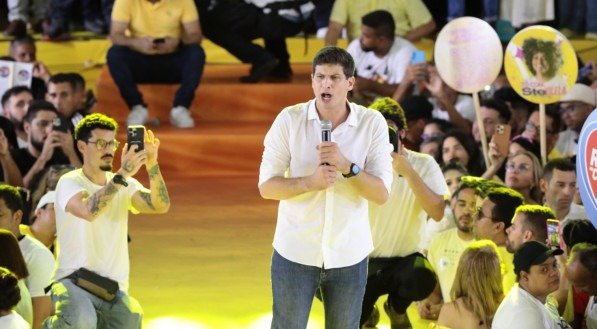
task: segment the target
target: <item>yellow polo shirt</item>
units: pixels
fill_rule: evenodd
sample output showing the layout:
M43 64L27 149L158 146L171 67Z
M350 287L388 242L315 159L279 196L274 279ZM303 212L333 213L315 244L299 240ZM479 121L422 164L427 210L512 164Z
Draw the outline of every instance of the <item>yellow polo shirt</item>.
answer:
M155 3L145 0L116 0L113 7L112 16L114 22L128 23L128 34L132 37L143 37L148 36L154 38L162 38L167 36L171 37L180 38L182 34L182 25L188 23L198 20L198 14L193 0L161 0Z
M336 0L330 16L330 20L341 24L346 27L349 41L359 37L361 33L360 29L362 16L376 10L385 10L391 13L394 19L396 27L395 32L396 36L404 36L411 30L429 22L432 20L432 16L422 0Z

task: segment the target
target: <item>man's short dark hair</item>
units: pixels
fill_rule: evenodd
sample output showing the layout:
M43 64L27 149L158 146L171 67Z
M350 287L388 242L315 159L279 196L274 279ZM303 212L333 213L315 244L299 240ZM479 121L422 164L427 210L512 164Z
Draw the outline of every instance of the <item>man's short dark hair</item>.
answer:
M547 219L556 219L556 216L552 209L548 207L537 205L522 205L516 208L515 215L521 213L525 214L526 218L522 226L533 233L534 240L539 241L544 243L547 239Z
M505 224L504 228L507 228L511 226L511 221L518 207L524 203L524 198L519 192L507 187L492 187L486 193L486 197L495 204L491 214L492 220L494 222L501 222Z
M368 108L379 111L385 118L394 122L400 130L407 130L407 124L405 116L404 111L398 102L393 99L389 97L383 97L375 100Z
M569 248L574 246L579 243L589 243L597 245L597 229L593 225L588 219L569 219L566 223L562 229L562 237L565 245Z
M363 16L361 20L362 25L372 28L377 36L385 37L393 41L395 32L395 22L391 13L385 10L377 10L369 13Z
M312 65L312 74L316 73L315 72L316 66L323 65L338 65L342 66L344 74L347 78L354 77L355 73L355 64L354 60L350 54L345 50L341 48L333 46L328 46L330 47L325 47L318 51L314 58Z
M33 37L28 34L24 34L26 35L17 36L13 39L12 39L10 43L10 47L11 49L17 45L20 44L30 44L35 46L35 41Z
M72 73L59 73L51 76L49 80L48 79L48 84L51 83L55 84L64 83L68 83L74 91L76 89L76 85L72 75Z
M117 122L112 118L100 113L93 113L83 118L75 128L75 140L79 140L87 142L91 136L91 132L95 129L99 129L108 130L116 132L118 128Z
M85 88L85 81L83 77L83 76L78 73L74 72L70 72L72 73L66 73L69 77L72 85L73 85L75 90L80 89L80 90L84 90Z
M556 169L560 171L567 172L572 172L576 173L576 167L569 159L563 158L557 158L548 161L545 165L543 169L543 174L542 178L549 182L552 178L553 172Z
M1 101L2 107L6 107L5 106L10 98L11 97L20 94L24 92L28 92L29 94L33 95L31 90L29 87L25 86L15 86L5 91L5 92L2 96Z
M492 99L487 99L482 101L480 105L483 107L489 108L494 110L497 111L500 119L501 123L507 123L510 121L511 117L511 113L506 103L503 101L499 99L494 98Z
M19 210L23 211L23 204L22 200L21 195L18 188L10 185L4 184L0 184L0 200L4 200L6 207L11 210L12 214Z
M28 108L27 112L24 118L25 123L26 122L31 123L32 121L36 116L38 112L43 111L50 111L55 113L58 114L56 107L51 103L43 100L33 100L30 104Z
M468 171L467 170L461 163L457 162L450 162L446 164L445 163L442 167L441 165L442 174L443 172L444 174L448 171L453 170L457 171L463 174L464 175L468 175ZM440 141L440 146L441 144L441 139Z
M577 243L572 249L570 258L573 262L576 258L588 271L594 275L597 273L597 245L586 243Z

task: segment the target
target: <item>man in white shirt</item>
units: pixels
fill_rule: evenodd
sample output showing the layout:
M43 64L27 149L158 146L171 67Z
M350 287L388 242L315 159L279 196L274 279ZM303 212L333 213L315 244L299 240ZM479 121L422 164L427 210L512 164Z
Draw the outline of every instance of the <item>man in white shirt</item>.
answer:
M9 185L0 185L0 228L10 230L19 241L19 246L24 257L29 275L24 281L31 295L33 310L33 319L32 328L35 329L41 328L42 321L51 314L52 310L51 298L43 289L50 285L52 270L54 266L54 259L50 250L34 238L20 234L19 227L23 214L23 203L19 192L17 188Z
M591 329L597 329L597 245L585 243L579 243L572 248L566 269L566 276L571 284L576 288L586 293L590 298L585 314L585 318L586 328Z
M555 218L560 222L559 225L560 231L564 227L569 220L580 219L588 219L584 207L573 202L574 196L577 191L577 183L576 166L567 159L561 158L548 161L545 165L543 171L543 175L540 181L540 187L545 196L545 206L551 208L555 214Z
M559 329L570 328L559 316L556 308L548 299L548 295L558 289L560 275L557 262L554 256L560 255L564 252L560 249L550 249L542 243L537 241L528 241L521 245L514 255L514 270L517 277L518 285L515 285L505 297L497 310L492 323L492 329L533 328L540 329Z
M388 202L380 206L372 203L368 207L374 246L369 261L369 269L361 319L361 326L367 322L367 328L375 326L375 321L366 321L370 318L378 318L374 305L380 296L388 294L388 298L384 306L393 326L403 327L411 324L405 311L413 301L422 300L432 292L436 284L435 272L421 251L422 232L428 217L436 221L441 220L444 213L445 201L449 196L449 191L440 168L436 161L431 156L406 149L400 141L406 135L407 125L404 111L396 101L388 97L374 101L370 108L381 112L388 121L389 125L397 128L396 149L392 152L393 164L393 183Z
M347 95L354 85L354 61L348 52L338 47L325 47L317 53L312 64L312 83L315 99L286 108L277 117L265 138L263 157L260 169L259 188L262 198L280 200L272 260L271 275L273 295L273 311L272 328L294 329L306 327L315 291L320 289L326 313L326 328L358 328L367 274L367 256L373 249L368 217L368 201L383 204L388 198L392 181L391 147L386 123L381 113L347 102ZM322 135L322 120L328 120L331 125L331 141L325 141Z
M362 16L361 34L360 38L354 40L348 45L347 50L355 60L356 66L356 82L353 90L353 99L361 103L370 103L376 96L392 96L402 79L411 60L412 54L416 49L409 41L400 37L394 36L395 23L391 14L384 10L377 10Z
M562 156L568 158L576 155L578 142L577 142L582 126L597 104L597 91L585 85L576 83L560 101L560 114L567 128L565 131L560 132L556 145L556 147Z
M53 277L52 296L57 313L44 321L44 328L96 328L98 321L112 328L141 328L142 311L137 301L128 294L129 264L127 235L129 210L138 213L165 213L169 208L170 202L167 190L158 165L158 155L159 141L152 132L143 130L144 150L138 150L139 145L124 146L121 155L121 167L116 173L112 173L112 162L119 143L116 139L117 122L101 113L94 113L81 120L75 128L75 137L77 146L83 157L83 167L64 174L60 179L56 188L56 218L57 238L60 249ZM71 277L83 268L116 284L113 298L102 297L87 290L76 284L77 280ZM146 189L133 177L143 165L147 170L150 188Z

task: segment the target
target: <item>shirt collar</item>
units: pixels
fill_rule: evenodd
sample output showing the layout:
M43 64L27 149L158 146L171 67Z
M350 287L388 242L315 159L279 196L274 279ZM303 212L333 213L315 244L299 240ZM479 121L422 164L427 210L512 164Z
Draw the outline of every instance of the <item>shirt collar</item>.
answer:
M355 104L348 102L347 103L348 107L349 106L350 111L348 116L345 122L350 126L358 126L358 118L355 112L354 108ZM320 120L320 119L315 106L315 99L314 99L310 101L309 100L307 111L307 119L310 120Z

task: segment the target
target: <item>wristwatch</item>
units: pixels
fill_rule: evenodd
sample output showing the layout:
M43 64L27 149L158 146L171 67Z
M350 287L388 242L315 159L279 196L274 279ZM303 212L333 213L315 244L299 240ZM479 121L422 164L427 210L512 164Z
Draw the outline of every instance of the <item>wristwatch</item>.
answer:
M357 164L353 163L350 166L350 170L348 174L342 174L345 178L349 178L357 175L360 173L361 169Z
M113 183L122 185L126 187L128 184L125 178L120 174L115 174L112 179Z

